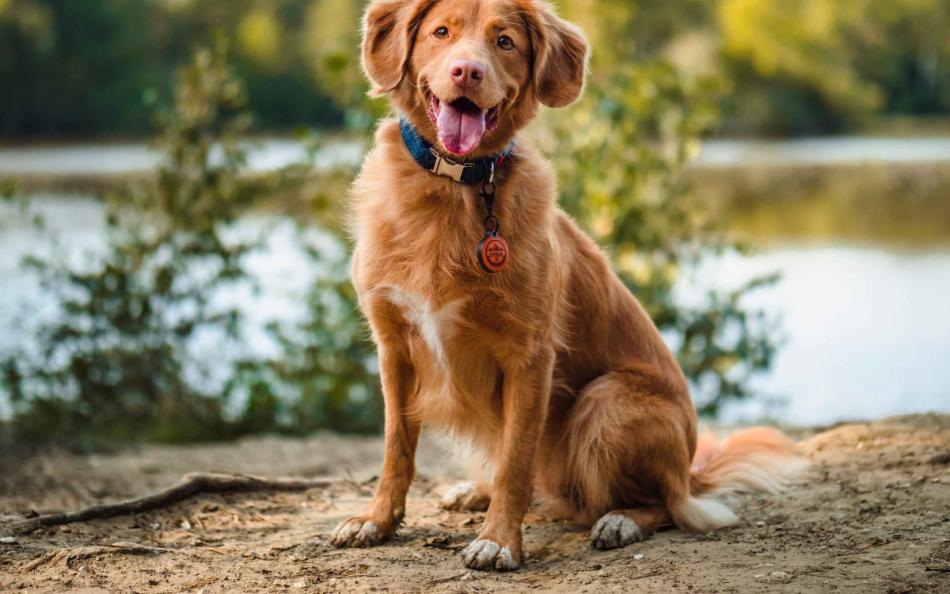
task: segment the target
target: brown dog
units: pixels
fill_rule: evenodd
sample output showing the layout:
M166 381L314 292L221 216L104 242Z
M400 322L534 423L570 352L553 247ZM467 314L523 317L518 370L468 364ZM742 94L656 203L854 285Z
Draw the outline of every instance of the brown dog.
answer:
M581 31L560 19L541 0L377 0L370 5L364 19L363 64L376 92L389 95L405 122L384 120L353 189L355 250L351 274L378 348L385 405L385 461L377 493L363 515L343 521L332 536L336 546L369 546L390 538L403 518L407 491L414 476L414 455L422 423L448 430L480 447L495 470L491 492L474 485L452 492L449 507L489 505L482 533L463 553L465 566L480 569L516 569L523 560L521 523L535 490L561 514L592 525L591 542L598 548L618 547L645 538L665 523L705 532L737 521L734 514L710 495L741 488L775 491L783 485L792 444L776 430L746 430L724 444L697 448L696 416L682 372L645 311L613 273L600 250L556 204L555 173L524 140L511 141L542 105L559 108L575 101L583 90L588 47ZM485 221L491 201L494 218Z

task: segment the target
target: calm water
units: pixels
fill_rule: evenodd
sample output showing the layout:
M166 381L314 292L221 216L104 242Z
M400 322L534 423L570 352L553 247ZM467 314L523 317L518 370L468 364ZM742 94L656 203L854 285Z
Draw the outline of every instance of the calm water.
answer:
M937 137L908 139L865 137L845 137L774 141L749 141L713 140L705 142L701 153L695 164L701 167L729 167L739 165L816 164L936 162L950 162L950 138ZM160 163L159 154L143 143L91 144L64 146L0 147L0 175L73 175L77 174L110 175L151 171ZM301 162L307 154L304 146L294 140L266 138L249 145L249 167L253 170L271 170ZM359 163L365 147L359 141L336 141L327 146L316 154L316 166L327 166Z
M759 274L780 271L784 277L780 283L750 296L748 303L783 319L784 342L771 373L755 381L760 398L730 406L724 412L725 421L752 420L768 415L793 423L814 424L935 410L950 413L950 249L943 247L903 249L870 241L861 244L784 242L770 245L751 257L729 255L709 261L677 289L680 300L690 304L709 287L732 288ZM252 320L241 346L222 345L219 337L207 336L195 346L196 360L218 360L223 354L267 354L276 352L262 326L271 318L293 321L302 311L303 296L317 274L288 237L292 231L290 223L279 219L257 219L246 222L235 232L264 234L266 247L247 262L262 290L258 293L248 286L231 291L220 299L238 302ZM716 167L740 163L883 161L950 161L950 139L932 139L905 146L902 141L871 139L834 139L785 143L718 143L706 147L703 165ZM17 267L21 256L47 249L36 232L11 220L11 210L0 210L0 348L28 343L32 325L55 312L35 280ZM141 145L121 148L0 150L0 173L117 173L150 169L155 157ZM102 208L96 201L86 196L40 195L33 197L70 256L80 263L101 244ZM258 169L272 168L300 158L296 143L267 144L251 159ZM343 250L316 232L308 239L334 258L344 258ZM356 160L361 149L358 145L324 158L327 163Z
M309 288L324 271L316 267L302 246L315 250L335 269L343 266L347 257L346 248L330 235L312 229L302 230L289 220L278 217L260 216L240 222L226 234L246 241L261 239L261 248L250 253L243 262L252 281L236 283L221 288L211 299L211 307L229 308L237 306L243 313L245 320L242 337L236 341L215 332L199 333L190 346L189 358L192 363L185 371L188 379L198 383L212 392L222 386L229 363L248 356L273 357L281 351L266 326L273 322L289 327L305 315L303 305ZM24 271L20 263L26 255L54 255L68 260L71 266L80 268L96 259L104 244L104 210L101 202L90 196L62 194L31 195L31 207L44 218L48 232L40 232L29 224L16 221L23 218L10 205L0 203L0 352L25 350L35 352L36 344L31 338L39 325L59 315L53 299L45 293L35 273ZM0 418L10 413L8 403L0 392ZM58 245L52 245L48 237L58 237Z
M750 420L768 414L796 424L818 424L850 419L864 419L904 413L950 410L950 250L928 252L885 249L868 246L828 245L789 245L771 248L751 257L729 256L706 263L692 286L735 286L754 276L778 270L783 274L780 284L750 295L747 303L782 317L785 340L771 373L754 383L764 397L727 408L725 418ZM681 286L681 298L687 303L695 293ZM769 406L767 397L780 397L785 406Z

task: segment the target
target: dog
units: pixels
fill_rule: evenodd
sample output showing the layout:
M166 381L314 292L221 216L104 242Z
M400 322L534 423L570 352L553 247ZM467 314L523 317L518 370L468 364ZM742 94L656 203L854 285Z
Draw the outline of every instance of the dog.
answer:
M626 546L670 524L686 530L709 531L737 522L734 512L712 497L736 489L776 492L788 482L795 461L792 442L777 430L761 427L740 432L721 444L698 441L696 415L683 373L647 313L611 269L605 255L558 206L554 170L518 133L543 106L560 109L576 101L583 91L589 54L584 34L540 0L374 0L367 8L363 23L362 62L375 94L388 96L400 118L381 120L371 149L351 190L353 250L352 279L378 351L385 410L384 464L375 496L362 514L341 522L331 537L336 547L372 546L391 538L404 517L407 492L414 475L414 456L422 425L440 428L478 446L495 471L490 486L471 483L449 493L447 508L488 508L481 533L461 554L466 567L483 570L514 570L523 563L522 522L535 494L553 514L591 526L591 544L602 549Z

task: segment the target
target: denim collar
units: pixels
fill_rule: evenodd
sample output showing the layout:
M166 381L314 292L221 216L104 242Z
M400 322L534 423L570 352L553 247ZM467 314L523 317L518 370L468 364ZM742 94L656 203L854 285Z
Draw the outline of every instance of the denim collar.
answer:
M457 182L469 185L493 182L495 174L512 155L514 148L514 142L510 143L502 152L494 156L465 161L455 161L444 156L422 137L409 121L401 117L399 121L402 138L407 149L419 166L433 174L448 177Z

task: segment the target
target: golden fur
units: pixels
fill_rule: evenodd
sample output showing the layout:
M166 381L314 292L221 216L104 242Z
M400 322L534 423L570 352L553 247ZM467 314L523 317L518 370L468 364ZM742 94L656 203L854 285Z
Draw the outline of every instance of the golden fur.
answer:
M770 429L735 437L720 450L708 445L691 471L697 447L696 417L683 374L648 315L611 270L604 254L558 206L554 170L520 137L512 161L499 176L496 210L512 254L509 268L493 276L477 267L474 250L483 233L484 208L474 188L422 170L405 149L395 120L381 121L374 144L352 189L355 241L352 276L379 352L385 407L385 461L377 494L365 513L340 524L332 540L339 546L373 545L391 536L404 516L406 494L414 473L414 453L422 424L447 430L478 445L495 468L489 508L481 535L463 554L466 566L483 569L515 569L522 562L521 522L535 491L560 513L595 526L591 541L598 547L621 546L673 521L680 527L707 530L735 521L731 511L704 495L732 488L779 488L791 443ZM364 23L363 65L377 93L384 93L425 138L438 147L437 130L425 113L429 92L448 100L458 93L446 71L453 59L477 60L487 68L483 83L463 94L480 105L504 103L498 126L484 136L473 156L496 153L544 106L570 105L582 92L588 49L581 31L562 20L541 0L377 0L368 7ZM515 50L501 51L494 42L501 31L513 38ZM432 34L439 26L449 27L447 39Z

